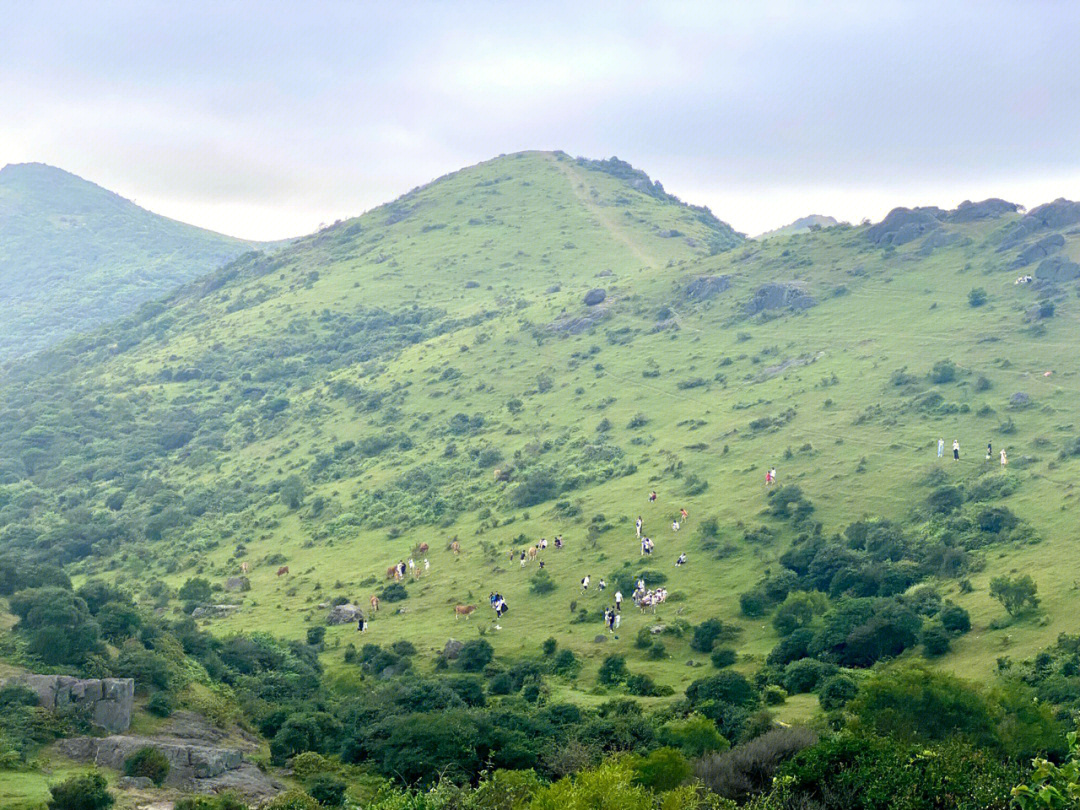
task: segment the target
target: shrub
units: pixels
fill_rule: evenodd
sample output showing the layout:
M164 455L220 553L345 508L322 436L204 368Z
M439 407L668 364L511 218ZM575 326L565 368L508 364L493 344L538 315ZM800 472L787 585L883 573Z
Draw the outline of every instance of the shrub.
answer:
M408 593L405 587L399 583L392 583L384 587L380 595L380 599L385 602L390 603L401 601L408 598Z
M858 687L855 681L847 675L838 674L826 679L821 685L818 696L822 708L827 711L831 711L841 708L857 694Z
M261 806L261 810L320 810L320 805L313 797L299 790L290 790L277 796Z
M633 763L635 774L635 782L658 792L666 792L680 786L691 774L691 768L685 757L678 749L670 747L662 747L650 752L647 756L636 758Z
M736 650L728 648L720 648L714 650L711 656L712 665L718 669L723 669L733 665L737 659Z
M814 637L813 631L808 628L803 628L795 631L779 642L767 656L766 663L772 666L784 666L791 662L807 657L809 647Z
M974 288L969 292L968 299L969 305L974 308L982 307L987 301L988 297L984 288Z
M548 594L552 592L556 589L556 584L547 571L540 569L532 577L530 581L530 591L534 594L540 596Z
M127 758L124 763L124 774L131 777L145 777L151 779L155 785L160 786L168 776L170 768L169 761L161 751L148 746L139 749Z
M837 669L835 665L809 658L805 658L791 663L785 667L782 680L784 687L790 695L811 692L817 688L826 678L834 674Z
M628 675L624 656L615 654L607 657L602 663L597 676L598 683L605 685L612 685L620 682L626 679Z
M662 744L679 748L688 758L697 758L709 753L728 749L730 744L718 731L715 722L698 714L692 714L684 719L671 720L659 729L659 738Z
M319 625L307 628L306 635L306 640L308 645L318 647L324 642L326 631L326 627Z
M542 645L542 651L545 656L552 656L556 652L557 646L557 641L554 637L550 637L544 641Z
M483 639L475 639L464 643L459 653L457 661L460 668L466 672L481 672L493 658L493 650L489 642Z
M695 763L694 775L713 791L728 799L741 802L750 796L763 791L771 785L773 776L781 764L799 752L816 744L818 739L812 730L800 727L792 727L771 730L752 740L729 751L702 758Z
M164 691L158 691L153 694L148 701L146 707L148 712L158 717L166 717L170 716L174 709L174 702L170 694Z
M785 703L788 696L787 692L782 687L775 685L769 685L762 691L762 697L765 704L770 706L781 705Z
M924 654L929 658L939 657L949 651L950 645L950 635L940 623L932 623L926 625L923 629L921 636L921 641L924 648Z
M338 807L343 804L347 784L338 777L328 774L321 774L314 779L307 789L312 798L324 807Z
M951 382L955 380L957 376L957 368L951 360L944 360L936 362L928 375L931 382L935 384L943 384Z
M706 654L711 653L716 642L720 640L730 640L733 635L733 630L726 627L720 619L710 618L695 627L690 644L691 649Z
M951 633L960 634L966 633L970 630L971 626L969 613L963 608L950 602L945 604L939 614L939 618L943 627Z
M632 674L626 676L625 685L627 692L632 695L643 697L658 697L673 694L673 688L669 686L656 684L650 676L642 674Z
M90 773L73 776L58 784L49 787L51 797L47 804L49 810L109 810L116 800L108 791L106 779L101 773L95 771Z

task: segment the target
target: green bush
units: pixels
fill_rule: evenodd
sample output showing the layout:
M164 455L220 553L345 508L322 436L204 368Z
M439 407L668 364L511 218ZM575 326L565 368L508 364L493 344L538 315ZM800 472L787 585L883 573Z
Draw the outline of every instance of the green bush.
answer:
M946 603L939 614L939 618L944 628L951 633L960 634L969 632L971 628L970 617L968 611L961 607L952 603Z
M553 592L556 588L556 584L547 571L540 569L530 578L530 591L535 595L541 596Z
M493 658L493 648L485 639L474 639L464 643L459 653L457 661L461 670L467 672L481 672Z
M261 810L321 810L321 805L311 796L298 790L290 790L277 796L261 806Z
M156 785L160 786L168 776L170 768L169 761L162 752L154 748L148 746L139 749L124 761L124 774L131 777L145 777L151 779Z
M633 763L635 774L634 781L657 792L666 792L677 787L691 776L691 768L686 759L678 749L670 747L663 747L650 752L647 756L636 758Z
M404 600L408 598L408 593L405 587L399 583L392 583L384 587L380 595L381 600L388 603L392 603Z
M47 801L48 810L109 810L116 800L108 791L105 777L97 771L71 777L61 783L49 787L51 798Z
M628 675L625 659L622 655L615 654L609 656L604 660L599 669L597 679L599 684L606 685L610 685L618 683L626 679Z
M822 681L836 672L836 666L819 660L807 658L790 663L785 667L782 678L784 687L789 694L800 694L814 691Z
M321 625L317 625L307 629L306 634L306 640L309 646L317 647L323 644L326 633L326 627Z
M162 691L158 691L151 696L147 703L146 708L149 713L155 716L163 718L170 716L174 709L174 702L172 697L168 692Z
M658 736L662 744L678 748L687 758L697 758L712 752L726 750L731 745L718 731L715 723L708 718L697 714L692 714L683 719L671 720L660 728Z
M734 649L726 648L715 649L710 658L712 665L718 669L723 669L733 665L737 659L737 654Z
M926 657L931 658L940 657L950 650L950 636L947 630L939 623L930 623L923 628L921 639Z
M308 788L309 795L324 807L340 807L343 803L347 786L345 782L335 776L328 774L321 774L312 781Z
M832 711L841 708L858 694L858 686L854 680L847 675L837 674L828 678L821 684L818 695L820 704L825 711Z
M781 705L787 701L788 693L782 687L775 685L768 685L762 692L762 697L765 704L770 706Z

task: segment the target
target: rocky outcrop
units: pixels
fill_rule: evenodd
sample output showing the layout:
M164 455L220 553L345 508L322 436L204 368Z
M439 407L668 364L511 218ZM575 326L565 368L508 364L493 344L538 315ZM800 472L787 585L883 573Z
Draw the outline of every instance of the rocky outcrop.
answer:
M1058 198L1053 202L1035 208L1008 229L997 249L1000 252L1016 247L1033 235L1043 230L1064 228L1080 223L1080 203Z
M329 625L337 625L357 622L363 615L362 610L355 604L347 603L332 607L327 616L326 623Z
M1065 243L1064 237L1060 234L1051 234L1023 248L1012 265L1014 269L1028 265L1046 258L1062 249Z
M895 208L880 222L867 229L867 237L873 244L881 246L893 245L897 246L910 242L927 233L940 227L940 222L947 212L935 207L912 208Z
M698 301L707 300L729 289L731 285L729 276L702 276L693 280L684 288L683 295L687 300Z
M547 326L550 330L561 333L578 334L585 332L594 327L612 314L607 303L600 306L592 307L577 315L565 315Z
M443 655L446 659L451 660L457 659L464 644L460 641L451 638L446 643L443 650Z
M930 256L935 249L949 247L959 244L965 240L960 234L952 231L939 230L935 230L926 237L918 251L919 255L923 257Z
M1080 278L1080 265L1062 256L1053 256L1042 261L1036 270L1035 275L1040 282L1055 283L1072 281Z
M242 752L237 748L197 744L178 739L116 735L102 738L80 737L63 740L57 744L58 751L72 759L122 771L125 761L137 751L149 747L162 753L171 767L164 785L186 791L205 793L216 793L226 790L233 790L248 799L261 799L274 795L282 790L283 786L244 760Z
M745 306L746 314L753 315L766 310L785 308L796 310L804 310L816 305L817 301L801 287L794 284L774 283L769 283L758 288L753 297Z
M10 679L6 683L16 683L24 686L37 694L41 706L51 711L84 711L92 724L112 733L126 730L130 726L134 695L134 680L129 678L83 679L58 675L27 674Z
M997 198L991 198L980 202L964 201L955 209L947 213L946 217L947 221L957 223L965 223L998 217L1015 212L1019 209L1019 205Z
M584 303L588 306L594 306L603 302L606 297L606 291L601 288L595 288L588 291L583 298Z
M191 614L192 618L196 619L203 618L227 618L240 609L240 605L226 604L218 604L216 605L206 605L195 608Z
M230 577L226 579L225 586L225 590L236 592L250 591L250 583L247 577Z

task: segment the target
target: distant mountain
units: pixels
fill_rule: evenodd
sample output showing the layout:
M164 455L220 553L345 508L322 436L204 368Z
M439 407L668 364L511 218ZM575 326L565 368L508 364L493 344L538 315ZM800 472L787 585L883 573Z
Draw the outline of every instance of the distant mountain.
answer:
M255 244L188 225L149 212L118 195L60 169L39 163L9 165L0 170L0 321L0 363L44 348L73 333L84 331L130 313L145 302L210 271L252 248Z
M810 215L797 219L788 225L761 234L753 238L760 240L780 236L788 236L811 231L815 228L829 228L840 224L838 220L830 216L816 215Z

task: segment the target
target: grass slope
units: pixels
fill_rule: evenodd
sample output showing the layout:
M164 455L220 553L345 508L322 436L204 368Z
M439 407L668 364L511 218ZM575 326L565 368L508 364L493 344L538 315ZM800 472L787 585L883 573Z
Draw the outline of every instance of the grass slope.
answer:
M778 639L768 620L740 617L738 596L771 570L797 533L787 522L764 515L766 468L804 491L828 535L866 514L914 525L936 468L950 481L972 483L987 475L1010 475L1017 490L1002 502L1030 524L1042 542L993 544L980 551L970 594L943 579L941 591L971 611L974 626L941 664L964 674L989 672L996 656L1030 654L1073 627L1076 459L1066 451L1077 435L1076 298L1069 286L1014 285L1013 252L995 249L1020 214L950 224L902 246L875 246L867 229L845 226L753 244L616 169L554 153L521 153L462 170L366 215L315 234L273 257L247 258L88 338L75 339L10 373L0 412L0 538L72 562L74 572L114 577L152 603L193 575L220 585L247 561L252 588L233 617L211 621L216 632L262 629L297 639L326 616L320 604L338 595L362 602L384 586L386 568L428 542L432 570L374 617L366 641L412 640L425 653L483 632L501 656L533 655L549 635L586 659L582 677L559 688L583 702L603 699L593 687L598 661L618 648L631 667L679 690L702 673L685 662L708 663L681 639L665 636L668 658L653 661L631 643L641 627L718 617L742 626L739 669L753 671ZM632 521L639 513L658 548L646 567L664 573L673 598L652 617L627 609L619 639L595 644L604 597L579 594L578 581L641 565ZM989 624L1004 613L988 595L989 578L1012 571L1032 572L1044 600L1042 616L996 631ZM560 533L567 548L544 554L556 590L540 597L529 591L536 564L523 568L507 553ZM817 306L748 315L747 305L767 283L784 283L815 297ZM329 628L326 664L339 671L343 644L359 643L353 625ZM512 610L495 631L484 600L493 589L505 594ZM1011 454L1007 474L981 458L988 438ZM962 442L963 462L935 459L938 436ZM946 358L957 366L955 380L933 385L926 374ZM1039 295L1057 300L1056 316L1030 321ZM703 299L700 277L727 277L730 287ZM607 291L603 304L586 308L582 297L593 287ZM453 617L457 602L481 606L468 622ZM718 540L698 534L705 517L718 520ZM678 536L669 527L681 506L691 514ZM1080 237L1069 233L1063 254L1080 256ZM773 530L771 542L746 539L760 525ZM974 287L986 289L985 305L968 304ZM798 698L788 705L794 717L811 709ZM576 623L573 602L593 613ZM511 481L495 481L494 470L510 468ZM458 558L445 549L455 537L463 549Z
M43 348L73 333L94 328L131 312L135 307L201 275L252 248L253 244L164 218L143 209L117 195L59 169L41 164L13 164L0 169L0 304L6 312L0 332L0 362Z

